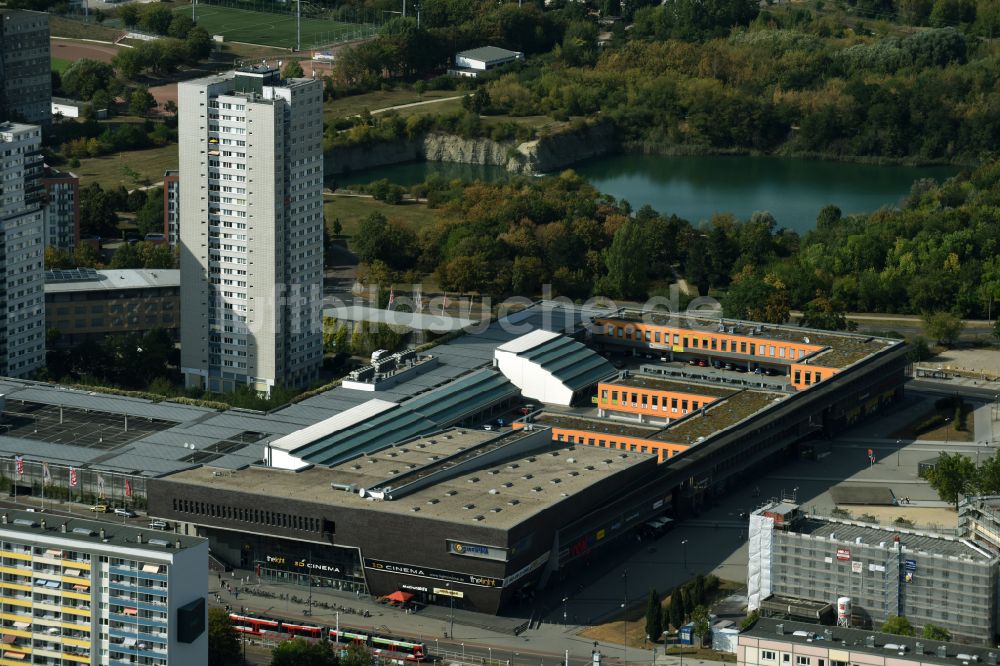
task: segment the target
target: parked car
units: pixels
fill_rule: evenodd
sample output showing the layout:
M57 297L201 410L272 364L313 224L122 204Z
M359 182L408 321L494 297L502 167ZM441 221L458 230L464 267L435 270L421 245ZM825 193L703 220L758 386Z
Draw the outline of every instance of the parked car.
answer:
M89 510L96 513L108 513L110 510L108 506L101 504L91 506Z
M151 529L166 530L170 529L170 524L163 520L152 520L149 524L149 528Z
M124 517L128 518L132 518L137 517L137 514L133 511L129 509L121 508L117 508L113 510L115 515Z
M734 369L734 365L731 363L726 363L724 367L726 371L727 370L731 370L730 371Z
M780 374L779 371L773 368L765 368L764 373L768 376L776 376Z
M703 359L699 359L697 363L698 367L705 367L709 366L707 361Z
M723 368L723 364L721 361L715 360L713 361L712 362L712 367L716 369L721 369Z

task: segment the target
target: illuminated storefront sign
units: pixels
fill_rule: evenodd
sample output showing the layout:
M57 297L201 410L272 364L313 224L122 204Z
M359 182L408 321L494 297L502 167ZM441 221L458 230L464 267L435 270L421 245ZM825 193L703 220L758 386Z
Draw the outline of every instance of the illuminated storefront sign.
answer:
M460 583L482 587L499 588L503 586L503 580L497 578L430 568L365 558L364 563L365 568L392 573L415 576Z
M507 553L506 549L490 546L447 540L447 544L448 552L452 554L470 557L475 557L503 561L507 561Z

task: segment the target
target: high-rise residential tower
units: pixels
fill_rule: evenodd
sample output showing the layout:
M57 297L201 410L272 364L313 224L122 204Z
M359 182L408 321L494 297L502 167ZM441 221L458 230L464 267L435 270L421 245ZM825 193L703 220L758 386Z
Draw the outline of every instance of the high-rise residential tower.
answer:
M116 666L124 664L206 666L208 659L207 614L208 540L106 522L5 509L0 514L0 551L4 575L0 595L3 631L0 655L2 664L86 664L94 666Z
M49 15L43 12L9 9L0 9L0 121L14 120L31 123L48 125L51 121L51 71L49 25Z
M40 151L42 131L38 126L4 122L0 124L0 376L24 377L44 365L45 322L44 313L44 220L43 159Z
M244 385L266 395L276 386L304 386L317 378L322 358L321 305L322 294L323 228L322 82L314 79L282 79L277 69L250 66L230 73L179 83L180 190L180 233L182 369L187 386L227 392Z

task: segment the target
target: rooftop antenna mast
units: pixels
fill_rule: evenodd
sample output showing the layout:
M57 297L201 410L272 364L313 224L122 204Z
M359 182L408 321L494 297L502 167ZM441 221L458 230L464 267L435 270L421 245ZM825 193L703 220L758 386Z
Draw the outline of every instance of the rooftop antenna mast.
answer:
M297 31L296 40L296 52L301 51L301 0L297 0L296 19L296 27Z

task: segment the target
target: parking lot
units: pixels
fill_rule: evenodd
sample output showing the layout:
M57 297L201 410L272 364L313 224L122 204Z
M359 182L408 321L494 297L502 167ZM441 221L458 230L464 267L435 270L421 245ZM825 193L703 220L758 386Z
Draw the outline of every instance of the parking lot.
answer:
M5 406L0 424L0 433L11 437L55 443L67 444L105 450L111 450L154 433L175 426L173 422L135 417L127 419L123 416L36 403L15 401L8 401Z

